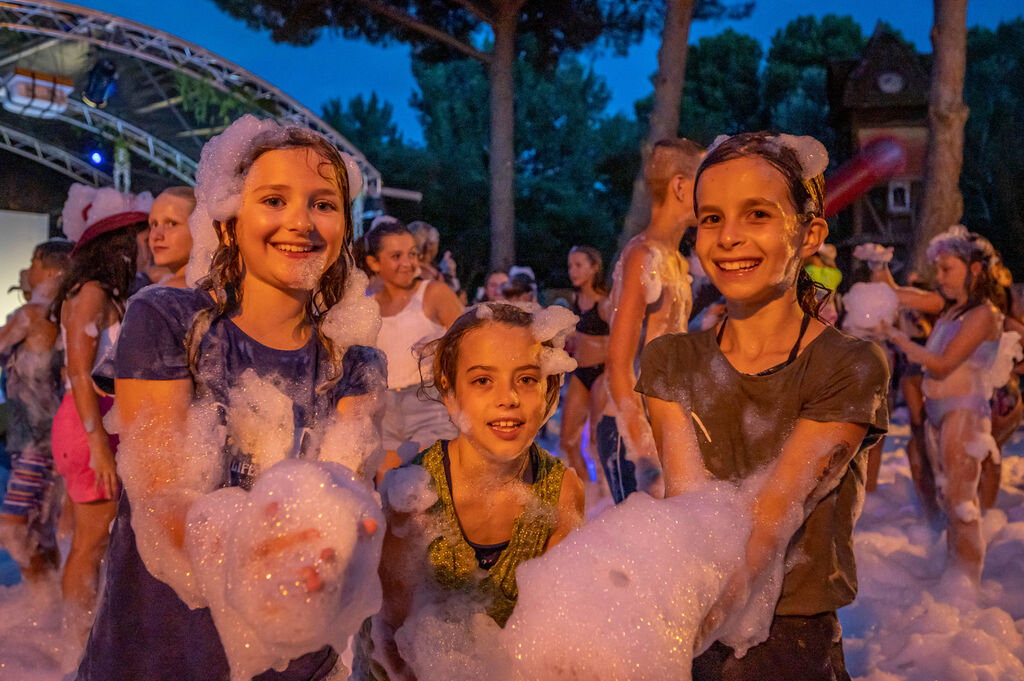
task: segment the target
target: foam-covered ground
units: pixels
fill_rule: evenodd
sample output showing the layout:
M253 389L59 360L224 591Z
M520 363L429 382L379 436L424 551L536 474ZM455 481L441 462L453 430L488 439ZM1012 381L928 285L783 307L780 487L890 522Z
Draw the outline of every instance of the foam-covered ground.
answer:
M841 611L848 667L853 677L865 681L1018 681L1024 678L1024 444L1024 430L1017 433L1006 453L1002 487L996 508L985 514L984 524L988 555L980 593L955 580L943 580L945 538L919 517L904 452L908 428L896 424L886 445L877 493L869 494L855 537L861 591L855 603ZM65 677L59 669L66 647L58 605L56 583L31 589L23 584L0 588L0 681L58 681ZM602 499L588 511L592 517L608 506ZM0 572L11 567L0 560Z

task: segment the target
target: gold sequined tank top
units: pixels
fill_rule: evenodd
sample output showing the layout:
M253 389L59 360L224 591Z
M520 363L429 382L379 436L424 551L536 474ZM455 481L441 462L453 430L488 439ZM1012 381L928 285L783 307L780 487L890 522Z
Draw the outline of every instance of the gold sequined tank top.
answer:
M557 508L565 467L562 462L533 443L529 455L535 474L531 490L534 495L521 515L514 521L512 534L508 545L482 579L477 579L483 571L479 568L475 551L466 539L459 524L444 465L447 442L439 441L419 455L411 463L423 466L432 476L439 499L428 512L435 515L446 532L432 541L427 549L436 580L442 587L452 589L480 589L489 600L488 614L502 627L511 615L518 596L515 572L519 564L542 554L557 522Z

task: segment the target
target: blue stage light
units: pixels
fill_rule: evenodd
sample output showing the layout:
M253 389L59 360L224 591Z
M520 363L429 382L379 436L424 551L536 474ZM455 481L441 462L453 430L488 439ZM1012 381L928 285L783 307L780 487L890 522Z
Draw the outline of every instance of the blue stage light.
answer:
M93 163L97 165L101 164L103 161L103 156L99 151L95 151L91 153L90 158Z

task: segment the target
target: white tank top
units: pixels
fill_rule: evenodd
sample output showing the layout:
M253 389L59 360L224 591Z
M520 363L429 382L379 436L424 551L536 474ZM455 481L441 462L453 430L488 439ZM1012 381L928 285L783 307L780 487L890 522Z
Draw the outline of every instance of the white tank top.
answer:
M376 346L386 354L388 366L388 389L406 388L420 383L420 369L418 355L422 345L441 336L446 329L428 318L423 312L423 301L426 288L430 282L421 281L406 307L393 316L382 317L382 322ZM429 363L425 363L423 375L429 377Z

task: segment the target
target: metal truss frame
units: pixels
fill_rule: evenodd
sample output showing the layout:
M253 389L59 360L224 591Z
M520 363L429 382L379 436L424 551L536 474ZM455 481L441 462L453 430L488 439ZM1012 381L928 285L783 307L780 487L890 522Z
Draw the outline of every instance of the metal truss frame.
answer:
M0 148L30 159L65 175L80 183L96 186L112 186L113 177L67 151L46 143L33 136L0 124Z
M254 102L275 113L275 117L303 125L318 131L340 148L356 158L363 172L367 194L378 197L382 184L380 174L355 146L311 111L272 85L234 64L202 48L174 36L117 16L53 0L1 0L0 5L0 28L59 39L82 41L173 70L182 72L247 102Z

